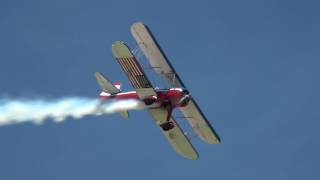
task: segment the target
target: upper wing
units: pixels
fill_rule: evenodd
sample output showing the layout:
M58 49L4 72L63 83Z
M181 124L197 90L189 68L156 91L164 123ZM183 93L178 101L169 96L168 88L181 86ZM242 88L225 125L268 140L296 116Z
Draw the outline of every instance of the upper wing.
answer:
M131 32L133 36L137 42L143 52L156 72L164 76L172 87L185 87L182 81L162 51L160 47L157 43L150 30L143 23L139 22L131 25ZM194 99L191 99L188 106L180 109L184 115L187 119L189 123L202 140L208 143L213 143L215 144L221 142L217 134L212 127L196 103Z
M186 158L191 159L196 159L198 158L198 154L180 128L173 118L174 117L170 117L170 121L174 123L174 128L171 129L167 131L164 131L160 126L160 124L164 123L167 121L168 113L169 113L167 109L163 108L152 108L154 109L149 109L149 111L159 126L161 131L162 131L167 139L171 145L176 151L179 154Z
M149 30L147 26L140 22L136 22L138 23L134 23L131 27L131 32L133 36L137 42L142 51L149 61L152 67L155 71L156 72L164 76L172 87L184 87L184 85L180 78L170 63L167 59L165 55L162 51L160 47L150 31Z
M139 97L139 98L143 99L150 96L156 95L156 93L153 88L150 82L139 64L127 45L123 42L119 41L117 41L112 44L112 52L115 57L128 77L132 85L135 89L136 90Z

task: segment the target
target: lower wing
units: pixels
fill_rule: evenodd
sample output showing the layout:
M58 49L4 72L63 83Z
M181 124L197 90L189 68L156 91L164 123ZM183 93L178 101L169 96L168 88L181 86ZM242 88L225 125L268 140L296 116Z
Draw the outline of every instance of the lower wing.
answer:
M153 109L149 109L149 111L154 119L169 142L176 152L182 156L189 159L193 159L194 160L198 158L198 154L190 142L184 134L183 132L171 115L170 111L164 108L151 108ZM164 129L163 124L167 123L170 122L173 127L174 128L168 129ZM168 120L169 117L169 122Z
M192 99L186 107L179 108L184 116L187 120L191 126L192 128L202 140L210 144L218 144L220 143L220 139L218 135L214 130L196 103L194 99Z

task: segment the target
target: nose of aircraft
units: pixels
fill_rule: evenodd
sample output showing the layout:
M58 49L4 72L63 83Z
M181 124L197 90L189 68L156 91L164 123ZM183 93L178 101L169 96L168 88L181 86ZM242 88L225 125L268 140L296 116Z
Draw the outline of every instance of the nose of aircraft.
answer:
M180 103L181 106L186 106L189 102L191 99L191 95L190 94L186 94L181 98Z
M184 89L183 92L183 93L187 95L190 94L188 90Z

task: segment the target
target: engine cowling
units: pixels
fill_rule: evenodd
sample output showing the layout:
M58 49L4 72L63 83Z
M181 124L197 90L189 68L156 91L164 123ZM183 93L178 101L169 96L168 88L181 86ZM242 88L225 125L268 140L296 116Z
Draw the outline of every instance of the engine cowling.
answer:
M181 100L179 102L180 106L184 107L185 106L188 104L191 99L191 96L189 95L184 95L182 99L181 97Z

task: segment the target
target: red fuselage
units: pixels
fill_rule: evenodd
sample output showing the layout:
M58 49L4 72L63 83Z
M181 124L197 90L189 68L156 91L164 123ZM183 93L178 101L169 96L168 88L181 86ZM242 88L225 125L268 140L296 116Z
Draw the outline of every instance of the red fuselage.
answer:
M165 106L169 104L172 108L177 107L183 107L187 105L191 97L188 91L184 89L180 88L172 88L170 89L157 89L155 90L157 95L155 96L151 96L144 99L140 99L136 91L124 92L123 92L113 95L103 92L99 95L102 100L117 100L134 99L143 101L146 105L156 107Z

